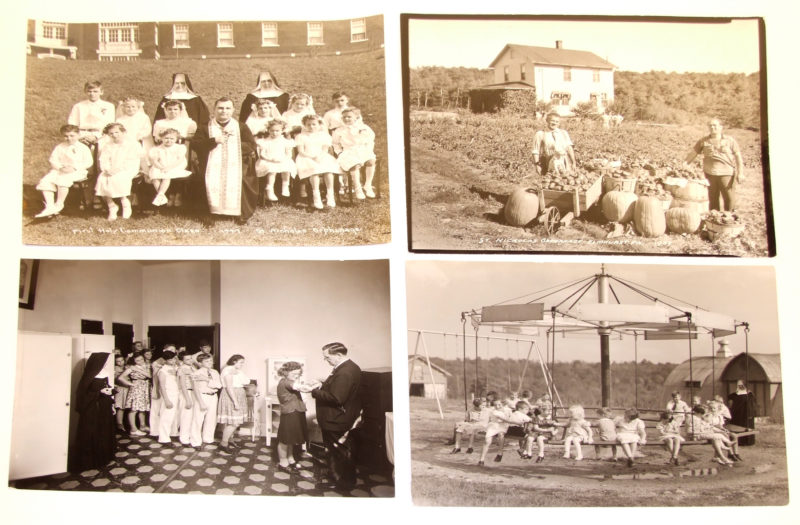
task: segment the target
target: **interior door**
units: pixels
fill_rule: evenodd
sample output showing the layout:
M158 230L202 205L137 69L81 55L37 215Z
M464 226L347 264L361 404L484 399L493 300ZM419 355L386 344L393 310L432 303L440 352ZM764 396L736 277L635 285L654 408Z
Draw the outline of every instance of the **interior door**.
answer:
M13 480L67 472L70 405L71 336L67 335L26 332L18 332L16 375L9 472L9 479Z
M189 352L196 352L199 348L202 341L206 342L212 346L214 357L214 367L219 370L220 365L219 336L219 324L207 326L148 326L147 330L149 343L154 350L154 358L159 357L162 349L165 344L170 343L174 344L178 347L185 346Z

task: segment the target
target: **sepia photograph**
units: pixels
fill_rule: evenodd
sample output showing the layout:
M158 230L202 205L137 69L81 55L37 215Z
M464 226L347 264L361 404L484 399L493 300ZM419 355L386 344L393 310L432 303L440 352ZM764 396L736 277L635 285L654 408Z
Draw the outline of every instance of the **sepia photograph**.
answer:
M394 450L388 260L334 262L320 261L92 261L39 259L37 300L33 309L19 311L8 487L13 490L334 497L394 497Z
M402 26L409 249L416 252L549 252L767 257L775 254L767 147L765 38L763 20L756 18L690 18L451 15L401 15Z
M23 243L31 245L198 245L339 246L389 243L390 229L383 15L340 20L275 21L126 21L104 20L83 23L27 20L23 188Z
M779 349L775 273L772 267L550 263L410 261L406 263L412 496L415 505L474 507L772 506L789 504L781 358Z

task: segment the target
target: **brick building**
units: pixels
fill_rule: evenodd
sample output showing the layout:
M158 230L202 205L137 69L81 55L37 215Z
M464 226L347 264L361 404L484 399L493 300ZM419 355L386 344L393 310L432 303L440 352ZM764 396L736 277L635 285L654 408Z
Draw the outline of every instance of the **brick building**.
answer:
M329 55L364 52L382 47L384 40L382 15L354 19L323 21L303 21L135 22L67 23L33 20L28 20L27 43L28 54L39 57L109 61L125 61L143 59L199 58Z

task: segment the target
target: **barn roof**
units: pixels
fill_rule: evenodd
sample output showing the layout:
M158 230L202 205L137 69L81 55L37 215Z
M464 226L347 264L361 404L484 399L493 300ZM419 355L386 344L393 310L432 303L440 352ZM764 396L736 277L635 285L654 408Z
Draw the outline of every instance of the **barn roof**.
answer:
M419 355L409 356L409 370L412 365L412 361L417 360L421 361L425 365L429 364L429 360L423 356ZM430 362L430 366L435 370L443 374L448 377L453 376L448 371L432 362Z
M549 47L532 46L513 44L506 44L506 45L488 67L494 68L499 59L507 50L511 50L525 57L535 64L593 68L594 69L613 69L617 66L588 51L577 50Z
M715 360L713 367L716 376L714 380L719 380L727 366L735 359L743 359L745 354L741 353L729 358L705 356L692 358L691 374L692 380L704 383L712 373L712 361ZM777 383L782 382L779 354L760 354L750 353L746 354L762 367L770 382ZM683 384L690 379L690 368L688 360L677 365L665 380L665 385Z
M763 369L770 383L782 383L782 378L781 367L779 354L760 354L748 353L749 357L758 363ZM740 354L734 359L743 358L744 354Z

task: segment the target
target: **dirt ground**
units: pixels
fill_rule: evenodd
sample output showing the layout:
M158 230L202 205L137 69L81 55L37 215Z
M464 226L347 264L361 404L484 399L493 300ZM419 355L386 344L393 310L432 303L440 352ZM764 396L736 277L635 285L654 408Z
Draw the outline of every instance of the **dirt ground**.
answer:
M761 424L755 446L740 448L744 461L728 467L712 462L713 451L710 445L686 446L681 452L681 466L667 466L668 453L660 447L647 446L640 449L643 455L631 469L623 462L609 462L610 450L601 450L602 459L596 460L593 447L585 446L583 462L561 458L562 446L547 447L544 463L521 459L517 453L517 439L508 437L502 463L492 461L498 451L495 444L490 449L485 466L478 467L481 443L476 439L475 453L465 454L466 443L459 454L449 454L453 446L446 444L452 436L453 424L463 417L463 403L449 401L444 405L445 420L440 419L435 400L410 398L411 419L412 497L416 505L457 506L576 506L674 506L787 505L789 499L784 430L781 424Z
M505 224L502 213L506 198L519 184L497 179L473 166L469 160L458 152L446 151L422 139L411 139L410 208L411 217L410 246L411 250L478 251L508 252L512 251L698 255L753 257L768 256L768 249L761 169L745 168L746 179L737 193L740 204L739 211L746 223L746 230L738 238L709 241L704 233L692 235L666 234L656 238L639 237L629 226L624 235L607 240L606 221L597 205L591 208L569 226L548 237L541 225L521 229Z

